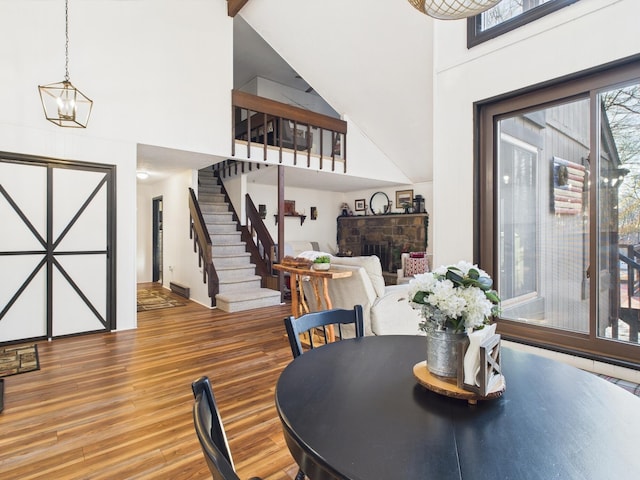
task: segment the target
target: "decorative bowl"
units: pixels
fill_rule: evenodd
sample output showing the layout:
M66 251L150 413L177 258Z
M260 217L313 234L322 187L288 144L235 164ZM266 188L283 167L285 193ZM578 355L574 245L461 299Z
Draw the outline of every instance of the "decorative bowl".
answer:
M330 263L313 263L311 267L315 270L321 271L325 271L330 269Z

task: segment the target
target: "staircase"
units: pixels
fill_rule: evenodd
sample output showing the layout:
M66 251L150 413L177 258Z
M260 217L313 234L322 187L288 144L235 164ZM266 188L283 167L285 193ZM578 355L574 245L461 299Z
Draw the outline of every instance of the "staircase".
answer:
M250 262L250 255L246 250L246 243L242 241L239 226L233 219L233 213L227 203L212 169L208 168L199 171L198 202L212 242L212 252L213 262L219 281L219 292L216 296L216 307L226 312L236 312L281 304L281 295L279 291L265 288L261 288L261 277L255 274L255 265Z

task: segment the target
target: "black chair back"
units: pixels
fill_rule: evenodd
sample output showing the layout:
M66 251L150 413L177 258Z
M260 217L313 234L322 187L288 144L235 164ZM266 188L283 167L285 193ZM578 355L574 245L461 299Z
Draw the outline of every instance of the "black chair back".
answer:
M192 383L192 387L195 400L193 411L194 426L208 466L215 480L240 480L235 471L227 440L209 380L205 375Z
M313 336L312 329L323 327L330 325L337 325L338 329L338 337L342 338L342 325L349 324L355 324L355 337L364 337L364 329L363 310L361 305L355 305L353 310L341 309L334 309L308 313L297 318L290 316L284 319L285 325L294 359L303 354L303 346L299 336L304 333L309 333L309 344L310 348L314 348ZM326 329L324 329L324 340L327 344L327 338Z

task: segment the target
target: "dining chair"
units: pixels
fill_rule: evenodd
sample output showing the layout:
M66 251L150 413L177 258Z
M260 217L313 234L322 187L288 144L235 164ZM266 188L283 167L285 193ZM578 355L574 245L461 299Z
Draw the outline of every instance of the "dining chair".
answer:
M328 343L328 339L326 327L330 325L337 325L339 338L343 338L342 326L348 324L354 324L355 328L355 337L364 337L364 331L363 310L361 305L355 305L352 310L346 309L332 309L309 313L303 315L297 318L290 316L284 319L287 334L294 359L303 354L303 347L300 337L303 334L308 334L309 342L309 349L314 348L314 329L322 328L324 340L324 344ZM296 475L295 480L305 480L305 474L301 468Z
M235 471L228 443L211 385L208 377L203 376L192 382L192 388L195 399L193 410L193 417L196 433L209 469L214 480L240 480ZM258 476L248 480L261 480Z
M300 337L301 334L307 333L309 338L309 349L314 348L314 329L322 328L324 340L324 344L328 343L327 326L332 325L337 325L338 329L338 337L343 339L343 334L342 325L354 324L355 328L355 337L364 337L364 331L363 310L361 305L355 305L352 310L346 309L332 309L309 313L303 315L297 318L290 316L285 318L284 321L294 359L303 354L303 346Z

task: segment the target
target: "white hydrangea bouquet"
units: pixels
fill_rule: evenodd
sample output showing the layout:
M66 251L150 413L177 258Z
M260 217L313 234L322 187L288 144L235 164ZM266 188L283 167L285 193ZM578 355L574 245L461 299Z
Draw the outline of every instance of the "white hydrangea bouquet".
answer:
M492 289L493 282L489 275L475 265L461 260L456 265L442 266L431 272L416 275L410 282L409 300L413 307L420 310L424 319L419 325L424 332L445 330L454 333L469 331L481 328L488 322L490 317L499 314L500 310L499 306L500 300L496 291Z

